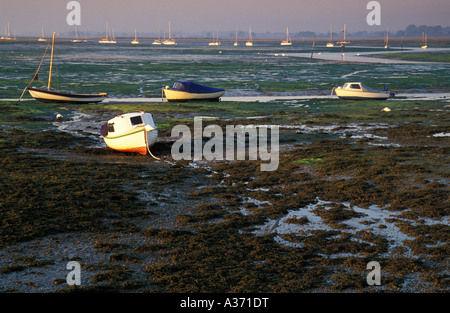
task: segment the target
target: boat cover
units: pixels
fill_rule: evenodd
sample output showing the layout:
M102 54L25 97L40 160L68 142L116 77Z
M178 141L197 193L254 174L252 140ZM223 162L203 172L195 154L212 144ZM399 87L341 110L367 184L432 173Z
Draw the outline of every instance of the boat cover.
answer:
M212 93L222 91L224 91L224 89L215 88L202 85L189 81L176 81L171 89L181 91L192 93Z

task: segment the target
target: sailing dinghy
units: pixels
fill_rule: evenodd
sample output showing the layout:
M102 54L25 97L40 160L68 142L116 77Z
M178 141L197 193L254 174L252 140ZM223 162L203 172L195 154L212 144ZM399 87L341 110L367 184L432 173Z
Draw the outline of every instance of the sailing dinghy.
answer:
M50 66L49 76L47 89L40 88L30 87L31 84L37 76L40 66L39 67L33 79L30 83L26 88L29 92L32 97L42 102L56 102L79 103L95 103L103 101L107 97L107 93L90 94L61 91L52 90L51 87L52 70L53 62L53 54L55 38L55 33L53 33L52 46ZM45 53L44 55L43 60L45 56Z

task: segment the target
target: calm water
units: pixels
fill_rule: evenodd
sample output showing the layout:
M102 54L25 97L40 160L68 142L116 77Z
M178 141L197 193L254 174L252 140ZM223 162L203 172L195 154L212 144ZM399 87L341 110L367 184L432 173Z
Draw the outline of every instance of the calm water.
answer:
M150 40L134 47L126 40L115 44L100 44L96 41L85 43L75 43L60 40L55 43L53 89L87 92L107 92L111 98L144 98L161 97L161 87L173 84L176 80L190 80L216 87L225 88L227 97L277 95L328 95L333 87L341 85L347 81L362 81L375 88L386 86L393 90L417 92L422 91L448 90L450 78L450 64L398 63L389 64L377 63L358 63L313 59L309 58L311 51L311 43L295 43L290 47L281 47L278 42L255 42L253 47L246 47L242 41L238 47L234 47L231 42L224 42L221 46L211 47L205 42L180 41L177 46L153 46ZM0 42L0 99L18 98L23 90L31 80L41 60L48 43L31 42ZM39 74L39 80L32 84L37 87L46 86L50 60L50 48ZM377 51L384 52L383 47L345 47L347 55L359 53L363 54ZM314 51L314 57L331 55L330 51L340 56L340 47L330 49L316 44ZM25 98L31 97L26 93Z

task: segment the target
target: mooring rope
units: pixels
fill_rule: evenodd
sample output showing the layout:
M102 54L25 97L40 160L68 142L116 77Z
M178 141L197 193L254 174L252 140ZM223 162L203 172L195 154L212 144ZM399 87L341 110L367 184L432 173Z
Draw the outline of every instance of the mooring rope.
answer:
M147 132L148 131L144 130L145 134L145 139L147 150L152 157L157 160L161 160L162 159L155 157L157 156L154 156L150 150L150 148L148 144L148 141Z

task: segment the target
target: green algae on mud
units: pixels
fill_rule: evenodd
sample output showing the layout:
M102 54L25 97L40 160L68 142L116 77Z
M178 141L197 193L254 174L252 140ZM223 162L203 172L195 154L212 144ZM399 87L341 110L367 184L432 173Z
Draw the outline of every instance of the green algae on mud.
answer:
M40 104L33 101L16 106L10 103L2 123L14 123L0 132L2 202L0 208L2 224L2 246L20 255L19 250L26 252L30 241L42 242L42 251L50 250L47 237L69 236L62 242L76 246L71 240L86 243L90 247L75 256L87 266L83 270L87 278L80 290L88 291L145 292L315 292L443 291L448 289L444 268L448 251L448 225L441 223L428 225L423 221L427 218L439 220L448 216L447 184L448 140L434 134L449 133L446 101L343 101L336 99L308 99L299 101L196 103L186 104L152 103L138 104L134 103L67 106ZM170 136L170 128L178 122L191 126L195 115L217 117L204 120L204 125L211 123L218 125L256 123L280 125L280 165L276 172L260 172L258 161L208 162L191 163L184 161L161 163L142 156L117 153L106 148L90 148L93 139L57 131L54 126L54 114L62 108L70 115L75 111L101 116L136 110L148 111L165 124L163 135ZM292 210L317 203L318 199L333 202L332 208L316 207L313 212L324 221L324 230L281 234L274 232L254 234L268 220L279 220ZM370 227L376 220L367 222L352 235L344 222L359 216L352 206L368 208L376 204L388 212L400 212L392 221L409 239L398 247ZM13 263L0 267L1 275L24 273L28 267L42 270L69 257L63 253L49 259L36 253L32 259L16 257ZM365 285L366 263L378 259L383 269L383 290ZM297 216L294 224L306 227L314 222L304 216ZM379 137L357 137L368 128ZM414 287L408 282L420 275L420 286ZM46 128L45 132L31 132L37 126ZM70 291L63 283L54 289ZM383 106L390 106L392 112L381 112ZM341 205L345 202L352 204L348 208ZM45 283L35 277L37 285ZM90 241L80 234L88 234Z
M379 58L395 59L413 61L435 62L450 63L450 53L448 52L396 52L392 53L387 53L371 55L371 56Z

